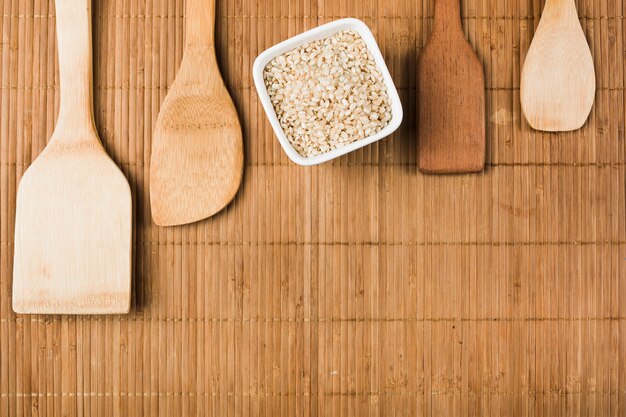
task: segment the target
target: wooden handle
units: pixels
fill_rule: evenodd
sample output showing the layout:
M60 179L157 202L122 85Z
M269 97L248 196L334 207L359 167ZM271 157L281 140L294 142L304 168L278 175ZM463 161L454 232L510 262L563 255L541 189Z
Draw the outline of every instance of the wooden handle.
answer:
M460 5L460 0L435 0L434 26L433 31L437 33L456 33L462 31Z
M186 48L195 45L209 46L214 47L215 17L215 0L187 0L186 9Z
M546 7L551 7L555 6L560 7L567 7L571 8L573 6L575 10L575 0L546 0Z
M565 20L574 21L578 22L578 16L576 7L575 0L547 0L541 17L547 19L548 21L553 20Z
M91 0L55 0L60 80L60 104L59 115L56 130L64 133L57 136L59 141L70 142L84 140L93 137L94 125L92 101L92 49L91 26Z

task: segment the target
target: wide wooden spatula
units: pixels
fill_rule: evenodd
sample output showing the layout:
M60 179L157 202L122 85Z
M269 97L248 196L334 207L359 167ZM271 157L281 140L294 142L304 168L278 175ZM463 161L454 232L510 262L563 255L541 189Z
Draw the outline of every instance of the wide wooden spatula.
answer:
M434 28L431 37L420 56L418 70L418 168L422 173L451 174L479 172L483 169L485 161L485 118L484 73L482 65L471 46L465 38L462 29L460 15L460 0L435 0Z
M530 47L523 68L521 80L521 103L523 112L531 127L545 131L568 131L575 130L583 126L589 115L594 101L596 82L592 56L579 20L574 0L547 0L537 30Z
M106 153L98 138L94 124L92 102L91 0L55 0L59 58L60 84L60 104L58 120L53 134L46 148L27 170L21 180L17 196L13 285L13 309L19 313L72 314L107 314L128 312L130 304L132 217L132 202L129 184L123 174Z
M243 148L241 128L236 110L220 75L214 47L215 0L187 0L186 15L186 42L181 66L164 102L158 118L152 146L150 184L150 196L152 216L156 224L164 226L180 225L197 221L215 214L231 201L239 188L243 166Z

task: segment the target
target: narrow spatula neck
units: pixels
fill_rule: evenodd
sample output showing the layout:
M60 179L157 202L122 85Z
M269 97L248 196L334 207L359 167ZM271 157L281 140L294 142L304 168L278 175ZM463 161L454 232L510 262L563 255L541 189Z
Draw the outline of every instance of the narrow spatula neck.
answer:
M546 0L545 8L542 14L542 18L552 19L559 20L568 20L572 21L574 20L578 21L578 16L576 7L575 0Z
M433 31L438 32L443 32L450 33L462 31L461 20L461 15L460 0L435 0L434 25Z
M89 133L94 132L93 109L92 75L93 67L92 63L91 8L91 0L55 0L56 14L56 25L58 45L60 89L60 104L56 130L64 132L70 132L70 135L60 135L61 140L68 140L72 137L78 138L89 137Z
M186 48L197 46L205 46L214 47L215 19L216 7L215 0L186 0L186 34L185 32L186 40Z

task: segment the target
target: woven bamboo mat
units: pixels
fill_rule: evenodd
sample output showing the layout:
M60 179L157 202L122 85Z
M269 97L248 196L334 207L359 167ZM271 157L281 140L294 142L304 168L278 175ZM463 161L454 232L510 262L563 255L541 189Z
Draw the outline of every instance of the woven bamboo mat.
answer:
M463 0L464 29L486 67L488 113L488 167L484 175L428 177L416 173L414 131L415 61L431 30L433 0L218 0L218 51L222 72L242 118L246 150L245 178L240 193L225 212L193 226L166 229L153 226L149 217L148 178L152 128L183 54L183 0L94 0L95 119L104 145L129 178L135 198L135 258L132 314L100 317L16 316L11 310L12 260L16 189L24 170L44 147L54 128L59 90L53 0L0 0L0 416L465 416L626 416L626 179L625 108L626 6L622 0L577 0L582 23L595 59L598 87L593 113L582 131L560 135L532 132L521 117L518 76L544 2L539 0ZM296 167L284 156L261 109L251 78L252 61L263 49L311 27L345 16L359 17L372 28L400 92L406 115L400 133L330 164L312 168Z

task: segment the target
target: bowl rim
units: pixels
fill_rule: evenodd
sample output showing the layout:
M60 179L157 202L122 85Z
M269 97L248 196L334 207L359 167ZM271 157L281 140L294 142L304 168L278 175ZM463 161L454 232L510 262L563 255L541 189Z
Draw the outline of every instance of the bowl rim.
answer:
M307 166L317 165L339 157L389 136L399 128L403 118L403 108L397 90L377 43L369 27L361 20L354 18L342 18L316 27L287 39L267 49L257 56L253 65L253 79L259 98L276 136L289 159L298 165ZM354 30L361 36L374 59L378 68L381 72L390 99L392 117L387 126L375 134L358 140L337 149L311 157L301 156L290 143L279 122L263 79L263 72L268 63L273 59L304 44L331 36L342 30Z

